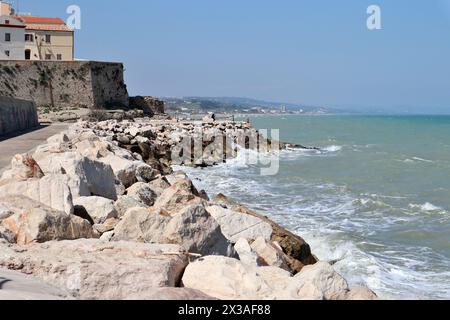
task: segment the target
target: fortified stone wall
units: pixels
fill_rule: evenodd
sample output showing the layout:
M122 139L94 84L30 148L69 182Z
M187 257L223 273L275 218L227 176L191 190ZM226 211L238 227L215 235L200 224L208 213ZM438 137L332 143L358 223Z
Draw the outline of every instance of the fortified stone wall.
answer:
M12 98L6 97L0 97L0 136L24 130L38 126L38 118L37 109L33 102L29 101L20 100Z
M0 61L0 96L4 96L26 100L33 101L38 108L53 111L84 108L94 109L128 107L128 94L123 75L123 64L119 63L84 61L58 62L54 61Z
M166 114L165 113L165 105L164 101L158 99L153 97L147 96L138 96L134 97L130 97L129 101L131 109L132 108L137 108L144 111L145 114L149 116Z

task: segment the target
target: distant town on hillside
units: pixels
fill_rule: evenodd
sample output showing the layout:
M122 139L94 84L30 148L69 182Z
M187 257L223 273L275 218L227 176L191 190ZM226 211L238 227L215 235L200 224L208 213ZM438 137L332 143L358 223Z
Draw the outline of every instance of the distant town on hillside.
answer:
M278 102L272 102L247 98L229 97L185 97L181 98L167 97L162 98L165 102L167 112L175 114L203 114L208 112L212 112L224 114L318 114L322 114L335 113L336 111L325 107L315 106L305 106L297 104Z

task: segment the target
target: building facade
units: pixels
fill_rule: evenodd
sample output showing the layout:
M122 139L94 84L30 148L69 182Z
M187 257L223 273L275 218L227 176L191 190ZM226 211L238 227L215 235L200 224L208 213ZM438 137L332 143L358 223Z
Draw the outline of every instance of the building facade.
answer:
M74 61L74 33L65 23L62 19L42 17L27 15L15 14L15 10L11 4L0 0L0 60L37 60L60 61Z
M16 18L22 22L25 26L24 45L24 60L70 61L74 61L74 32L66 25L64 21L58 18L51 18L31 16L17 16Z
M25 60L25 25L21 21L10 16L0 16L0 60Z
M11 4L6 2L0 1L0 16L11 16L13 13L13 9Z

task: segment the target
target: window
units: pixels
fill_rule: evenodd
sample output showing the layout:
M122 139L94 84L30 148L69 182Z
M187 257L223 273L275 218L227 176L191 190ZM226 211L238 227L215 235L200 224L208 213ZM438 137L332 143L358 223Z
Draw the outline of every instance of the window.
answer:
M25 34L25 41L28 42L33 42L34 40L33 34Z
M51 54L46 54L45 56L45 60L51 60Z
M11 40L11 34L9 33L5 33L5 42L10 42Z
M9 57L10 57L10 51L5 51L5 55Z
M5 20L5 24L10 24L10 20Z
M51 43L51 35L47 35L49 34L45 35L45 42L47 43Z
M62 59L62 54L57 54L57 60L61 61Z

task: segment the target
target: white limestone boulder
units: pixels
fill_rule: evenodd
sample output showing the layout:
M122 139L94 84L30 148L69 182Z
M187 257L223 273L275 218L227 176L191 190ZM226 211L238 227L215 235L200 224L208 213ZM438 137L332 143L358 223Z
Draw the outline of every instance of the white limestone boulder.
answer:
M357 288L352 288L348 293L346 297L346 300L362 300L366 301L371 300L377 300L379 299L377 295L371 290L365 287L355 287Z
M271 295L272 288L266 283L262 277L257 274L255 268L248 268L238 260L221 256L209 256L200 259L188 265L184 273L182 280L184 287L199 290L213 297L223 300L259 300Z
M26 154L18 154L13 157L11 161L11 168L3 173L1 179L4 180L25 180L33 178L43 178L44 174L41 169L37 163L30 155Z
M147 183L139 182L134 184L126 190L126 194L131 197L147 205L148 206L153 206L157 197L156 193L155 193Z
M124 196L119 196L117 201L113 204L118 214L119 218L123 217L129 209L136 208L147 208L151 207L147 205L134 197L127 195L122 195Z
M135 161L131 160L115 155L109 155L105 157L98 160L107 165L110 165L115 175L120 182L127 188L131 186L136 182L137 182L136 173L137 168L142 165L142 161Z
M289 267L288 258L283 252L281 248L278 247L272 243L267 241L263 238L259 236L251 245L252 250L258 257L258 261L260 265L271 266L277 267L283 269L287 271L291 271Z
M299 296L305 296L309 295L313 296L320 292L325 300L345 300L349 291L349 287L345 279L335 271L329 263L325 262L318 262L313 265L305 266L300 273L293 277L285 291L295 297L296 292Z
M45 242L53 240L71 240L83 238L92 238L96 236L89 222L79 217L55 210L42 204L27 198L15 196L17 197L9 197L0 199L0 203L5 203L9 205L15 213L9 217L1 221L0 225L3 230L2 232L6 237L9 242L25 245L36 242Z
M107 220L113 218L117 218L118 214L116 210L114 205L114 201L106 198L93 196L91 197L80 197L74 200L74 206L80 206L84 208L92 219L95 224L103 224Z
M157 177L157 178L148 183L148 184L153 192L157 195L157 197L161 196L164 191L169 188L170 188L170 184L169 183L165 177Z
M210 254L219 254L226 255L228 248L228 243L226 239L222 234L219 226L202 205L193 205L187 207L179 212L171 215L161 210L135 208L128 211L114 230L113 241L133 241L151 243L173 243L178 244L191 253L197 253L205 255Z
M193 185L191 180L187 179L177 181L172 185L168 188L164 190L160 197L157 198L154 205L155 209L162 210L162 209L170 213L177 212L183 208L190 205L201 204L205 203L204 199L200 198L198 192Z
M164 287L174 287L178 285L183 271L188 263L187 257L179 252L183 250L177 245L146 244L123 242L106 242L91 239L70 241L50 242L23 247L7 246L0 244L0 267L23 272L38 278L46 283L50 283L57 287L65 290L77 298L89 300L120 300L124 299L150 296L155 292L155 288Z
M247 240L243 238L240 238L236 243L234 246L234 249L237 254L239 259L243 264L251 266L257 266L258 264L258 257L252 249Z
M241 237L249 241L253 241L261 237L266 241L270 241L273 231L273 230L270 224L262 220L257 217L223 208L223 207L215 205L207 207L207 211L214 217L219 224L225 237L235 244Z
M54 173L67 175L69 186L74 198L86 196L101 196L113 200L117 200L116 183L115 176L110 166L104 163L87 158L80 155L75 152L66 152L59 154L54 154L41 156L40 154L35 155L36 160L43 171L45 175Z
M58 174L50 174L40 179L30 179L0 186L0 196L24 196L32 199L56 210L62 211L71 214L74 212L72 194L69 185L68 177L66 175Z

